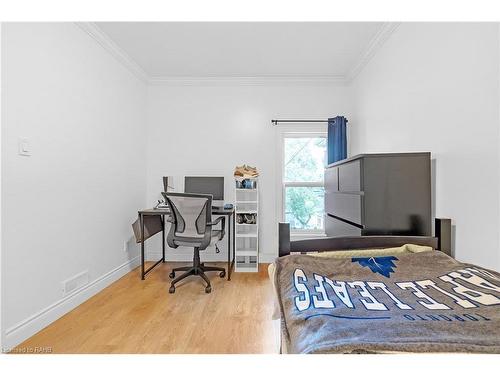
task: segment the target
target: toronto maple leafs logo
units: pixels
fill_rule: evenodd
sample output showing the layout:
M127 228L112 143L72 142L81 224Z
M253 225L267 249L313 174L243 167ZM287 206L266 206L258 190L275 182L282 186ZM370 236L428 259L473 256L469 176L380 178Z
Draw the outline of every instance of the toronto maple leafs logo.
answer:
M363 267L369 267L373 273L378 273L390 279L390 272L394 273L394 268L396 268L394 261L398 260L398 258L391 256L386 256L384 257L360 257L352 258L352 262L357 262Z

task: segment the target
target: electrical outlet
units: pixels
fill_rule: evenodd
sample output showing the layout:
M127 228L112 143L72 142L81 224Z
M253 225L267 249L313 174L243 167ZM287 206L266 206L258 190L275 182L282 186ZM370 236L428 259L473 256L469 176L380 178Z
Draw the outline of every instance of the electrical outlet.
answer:
M128 241L126 240L124 241L123 242L123 251L126 252L128 251Z

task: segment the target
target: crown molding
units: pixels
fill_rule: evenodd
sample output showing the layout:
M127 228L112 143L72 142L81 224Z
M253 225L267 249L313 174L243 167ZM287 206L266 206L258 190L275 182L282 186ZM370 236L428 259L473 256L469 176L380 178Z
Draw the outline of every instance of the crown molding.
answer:
M345 78L342 76L263 76L229 77L225 76L209 77L185 77L161 76L163 77L151 77L148 82L150 85L195 86L222 86L239 85L248 86L275 85L279 86L284 85L303 85L305 86L312 85L316 86L321 85L345 85Z
M393 33L396 31L400 24L391 22L384 23L361 54L358 60L349 71L345 75L333 76L242 76L238 77L218 76L149 76L139 64L133 59L122 49L103 31L93 22L74 22L78 26L97 42L140 80L150 85L157 86L165 85L180 86L228 86L232 85L255 86L271 85L282 86L292 85L303 86L345 86L350 84L359 74L380 49Z
M118 61L139 79L146 83L149 81L149 77L139 64L138 64L124 51L104 32L93 22L74 22L78 26L96 41Z
M397 29L401 23L388 22L383 24L377 33L376 33L360 56L356 64L354 64L352 69L345 74L345 80L347 84L351 83L361 72L364 68L380 49L390 37Z

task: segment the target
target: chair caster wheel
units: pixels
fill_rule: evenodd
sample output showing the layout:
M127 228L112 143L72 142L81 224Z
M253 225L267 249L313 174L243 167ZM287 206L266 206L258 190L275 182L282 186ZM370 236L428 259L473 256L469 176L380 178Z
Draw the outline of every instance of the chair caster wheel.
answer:
M206 294L207 293L211 293L211 286L207 286L205 289Z
M171 294L175 293L175 286L171 286L169 289L169 293Z
M175 273L173 270L170 274L169 272L169 278L171 278L171 279L175 278Z
M224 278L226 276L226 272L225 271L221 271L219 275L221 277L219 278Z

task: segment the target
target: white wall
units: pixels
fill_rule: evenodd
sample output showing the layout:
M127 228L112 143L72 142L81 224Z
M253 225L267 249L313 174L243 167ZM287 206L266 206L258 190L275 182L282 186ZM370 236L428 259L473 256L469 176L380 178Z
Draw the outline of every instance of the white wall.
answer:
M4 308L3 301L3 297L4 293L3 289L4 285L3 279L4 275L2 271L3 269L3 260L2 233L2 212L3 212L1 195L2 197L2 185L0 180L0 348L4 348L4 326L3 319L4 315L3 308ZM2 74L0 74L0 127L3 122L2 109L3 96ZM0 21L0 73L2 70L2 50L1 46L2 40L2 24ZM3 136L0 130L0 157L2 154L2 142ZM0 178L2 175L2 164L0 159Z
M499 90L500 88L500 23L497 23L498 31L498 63L499 61L498 68L498 80ZM498 168L497 168L499 176L499 186L500 184L500 135L499 133L498 144ZM499 118L500 116L500 94L498 99L499 111ZM500 254L499 256L497 270L500 270ZM500 231L499 229L498 234L499 238L498 239L500 245ZM500 215L500 197L499 199L499 217ZM500 187L499 189L499 196L500 194ZM500 217L499 220L500 222Z
M137 247L132 245L127 253L123 242L131 237L131 225L138 207L145 206L145 115L146 85L136 78L81 29L73 23L27 24L4 24L2 33L2 184L3 318L6 347L18 343L75 306L137 264ZM75 296L62 299L61 282L83 271L89 271L91 286ZM18 156L18 137L28 137L32 148L32 157Z
M341 114L349 117L350 152L432 151L435 162L435 215L452 218L456 229L456 258L500 269L499 240L499 176L500 170L499 99L499 32L497 24L403 24L348 88L334 85L282 84L242 84L223 82L145 86L75 24L4 24L2 28L2 134L1 150L2 244L2 330L4 347L18 343L70 309L137 264L137 245L130 243L125 253L122 241L131 239L130 225L138 208L154 204L162 188L161 175L174 175L176 191L183 191L183 175L222 175L226 177L226 201L233 201L232 172L235 165L245 163L257 166L261 173L261 261L270 261L277 253L277 130L270 125L271 118L325 118ZM74 297L62 298L61 281L88 269L92 285ZM17 156L18 137L30 138L33 156ZM167 257L172 260L191 260L192 251L168 249ZM216 256L212 248L204 254L205 260L226 259L225 251ZM158 239L149 242L148 249L159 249Z
M154 204L162 188L161 175L173 175L176 191L183 191L183 176L188 175L218 175L226 178L225 201L234 202L233 177L234 166L245 163L255 166L260 170L260 245L261 261L271 261L277 254L276 172L277 144L276 130L269 121L275 118L324 119L340 114L349 115L349 100L346 96L346 88L338 86L282 85L256 85L218 84L209 85L171 86L162 85L150 87L148 97L148 204ZM171 260L191 260L193 251L167 249L167 258ZM212 248L203 253L205 259L223 259L227 256L223 250L217 258ZM160 247L151 241L149 248Z
M455 229L455 253L458 260L476 263L500 271L499 230L499 35L497 24L414 23L401 25L355 80L352 85L354 104L350 125L351 135L351 152L431 151L435 164L435 216L452 218Z

